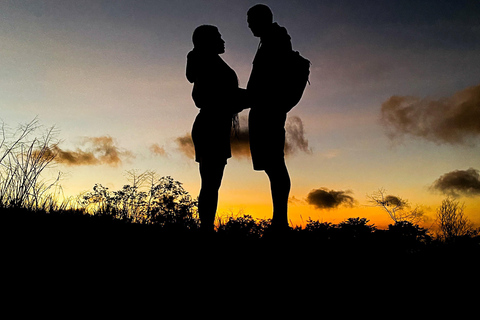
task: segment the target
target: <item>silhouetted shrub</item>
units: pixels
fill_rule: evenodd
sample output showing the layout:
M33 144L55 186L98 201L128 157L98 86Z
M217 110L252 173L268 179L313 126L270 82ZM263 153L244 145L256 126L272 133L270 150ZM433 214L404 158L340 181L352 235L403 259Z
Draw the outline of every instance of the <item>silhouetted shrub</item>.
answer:
M388 236L377 240L381 241L387 241L382 245L387 246L386 250L393 250L397 251L400 250L406 252L417 252L422 249L428 244L430 243L432 239L428 233L428 230L412 223L407 221L401 221L389 225L387 232L383 232Z
M199 224L197 216L197 202L191 198L187 191L183 188L182 184L171 177L167 176L152 182L147 191L141 191L141 185L125 185L121 190L111 192L105 187L99 184L94 185L93 191L83 195L81 204L86 211L93 215L100 216L112 216L118 219L136 223L153 224L171 228L196 229Z
M333 229L334 227L332 223L328 222L322 222L309 219L304 229L305 231L319 233L326 232Z
M148 206L149 207L150 219L153 223L163 226L181 226L188 229L196 229L200 225L197 216L197 201L193 199L183 187L181 183L168 176L160 179L157 184L151 186L150 195Z
M403 221L388 225L388 230L391 236L404 241L416 242L425 243L431 240L431 238L428 234L428 230L412 223L407 221Z
M309 219L303 230L301 229L298 230L304 237L310 241L319 241L323 242L331 240L335 236L336 230L336 226L329 222L322 222Z
M376 229L376 227L372 224L370 225L368 224L369 220L365 218L361 218L357 217L358 218L350 218L338 224L337 229L339 230L339 234L342 238L349 239L365 239L369 238Z
M252 239L258 239L262 237L267 229L271 224L271 220L255 219L249 215L242 215L244 216L235 217L231 216L225 221L220 221L218 227L217 232L222 235L227 235L235 237L242 237Z

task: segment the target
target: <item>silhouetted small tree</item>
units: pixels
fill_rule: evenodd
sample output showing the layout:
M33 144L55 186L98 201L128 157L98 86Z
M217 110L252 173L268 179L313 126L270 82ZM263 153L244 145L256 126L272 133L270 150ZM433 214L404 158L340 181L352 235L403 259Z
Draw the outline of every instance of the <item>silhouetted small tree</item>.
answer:
M465 204L460 205L460 203L452 198L449 197L443 200L441 206L437 210L437 215L436 215L439 227L439 237L445 241L452 241L459 237L471 235L473 232L473 223L465 216L464 212Z
M424 216L424 212L420 206L416 206L416 207L412 209L408 201L400 197L392 195L387 195L385 189L379 189L379 190L366 197L370 198L369 202L375 206L383 208L394 222L394 223L401 222L409 222L413 224L417 224L422 220Z

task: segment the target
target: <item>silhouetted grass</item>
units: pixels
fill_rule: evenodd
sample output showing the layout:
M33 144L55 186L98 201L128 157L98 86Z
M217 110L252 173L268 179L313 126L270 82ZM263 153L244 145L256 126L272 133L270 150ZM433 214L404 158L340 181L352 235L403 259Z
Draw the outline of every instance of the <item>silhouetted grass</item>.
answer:
M40 209L47 210L56 206L56 202L51 192L59 178L49 182L42 179L41 174L52 162L56 156L51 152L51 147L56 144L53 142L54 128L51 128L44 133L41 138L31 138L30 136L40 128L36 119L29 123L21 126L10 134L3 123L1 127L0 156L0 207L7 208L28 208L33 210Z

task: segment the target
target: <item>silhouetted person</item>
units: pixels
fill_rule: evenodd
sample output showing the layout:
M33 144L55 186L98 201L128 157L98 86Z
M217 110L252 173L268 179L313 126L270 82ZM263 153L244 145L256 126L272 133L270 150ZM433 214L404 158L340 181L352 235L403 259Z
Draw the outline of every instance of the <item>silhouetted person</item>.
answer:
M230 138L233 124L237 118L237 113L242 110L240 102L241 95L245 95L245 90L238 88L238 79L236 74L224 61L219 55L225 52L225 43L216 26L202 25L195 29L192 37L194 49L188 53L186 71L187 79L194 84L192 94L193 100L200 111L195 120L192 130L192 137L195 149L195 159L199 164L199 168L201 179L201 188L198 200L198 209L202 231L213 231L218 201L218 191L220 187L227 159L231 157Z
M260 44L254 59L252 71L247 86L247 91L250 98L251 108L249 115L249 124L250 146L254 170L264 170L270 181L273 207L272 229L277 230L284 230L288 228L288 200L291 184L289 175L284 158L285 134L285 124L287 113L292 107L283 99L282 94L285 84L282 80L282 59L292 52L291 41L286 29L273 22L273 14L268 6L259 4L252 7L247 13L247 23L254 36L260 38Z

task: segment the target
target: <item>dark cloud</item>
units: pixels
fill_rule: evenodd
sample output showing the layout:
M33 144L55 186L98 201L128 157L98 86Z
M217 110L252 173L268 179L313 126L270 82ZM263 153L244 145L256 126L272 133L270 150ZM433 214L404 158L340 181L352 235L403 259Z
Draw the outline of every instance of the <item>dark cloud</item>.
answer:
M181 137L176 138L175 141L177 144L180 151L190 158L194 158L195 154L195 152L192 138L190 133L187 133L187 134Z
M241 125L236 135L234 135L231 139L231 146L232 156L237 157L246 157L246 158L250 157L249 134L248 130L248 126L246 123L243 125Z
M383 103L381 109L381 121L385 126L387 131L387 135L392 139L400 138L406 135L422 138L438 143L461 144L465 144L480 136L480 85L467 88L454 94L453 96L437 100L427 98L423 99L415 97L405 96L393 96Z
M51 150L56 156L55 161L69 166L92 165L96 165L105 164L111 166L117 166L121 164L123 159L128 158L132 158L133 156L131 152L122 150L116 145L112 137L108 136L102 136L100 137L88 137L84 138L81 144L81 148L77 148L75 151L63 150L57 145L53 146Z
M285 154L287 156L294 154L298 151L307 153L311 153L308 143L308 141L305 136L303 122L298 116L288 117L285 126L286 133ZM231 146L232 156L239 158L250 157L250 150L249 141L248 126L246 117L242 117L240 120L240 128L236 135L232 136L231 141ZM189 133L181 137L175 139L180 151L190 158L194 158L194 147L190 132Z
M150 149L151 153L155 154L153 155L163 156L167 156L167 151L166 153L165 148L155 143L156 144L152 144L149 149Z
M396 196L390 195L386 195L384 201L383 201L379 203L383 205L389 207L389 206L401 208L405 207L408 205L406 201Z
M308 141L305 137L304 128L302 120L298 116L294 116L288 118L285 125L286 134L285 153L287 155L293 154L298 150L307 153L311 153L311 149L309 148Z
M480 176L479 171L473 168L470 168L466 170L457 170L447 173L443 175L435 181L431 187L431 189L439 191L454 196L462 195L469 196L473 196L480 195Z
M307 203L313 206L318 209L331 209L336 208L341 205L351 207L356 203L353 197L348 194L352 194L352 191L349 190L345 191L341 191L329 190L326 188L313 189L308 195L306 199Z

